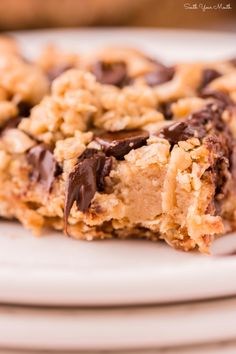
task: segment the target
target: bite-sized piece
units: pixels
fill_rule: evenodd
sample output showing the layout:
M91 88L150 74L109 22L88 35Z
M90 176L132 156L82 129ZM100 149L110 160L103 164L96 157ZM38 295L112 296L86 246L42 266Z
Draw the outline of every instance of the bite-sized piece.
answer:
M69 60L73 66L79 65L84 70L72 69L64 72L52 82L47 96L48 81L41 71L14 54L4 53L0 60L0 161L0 215L7 218L16 218L26 227L37 233L44 227L51 227L57 230L63 230L72 237L88 240L115 237L125 238L142 237L155 240L162 239L172 246L185 250L197 249L206 253L214 237L236 229L236 164L235 160L236 143L236 90L234 81L235 67L228 62L177 64L173 70L137 51L122 49L112 51L107 50L89 59L84 56L51 58L49 54L45 61L40 64L51 78L68 68ZM152 83L145 81L153 72Z

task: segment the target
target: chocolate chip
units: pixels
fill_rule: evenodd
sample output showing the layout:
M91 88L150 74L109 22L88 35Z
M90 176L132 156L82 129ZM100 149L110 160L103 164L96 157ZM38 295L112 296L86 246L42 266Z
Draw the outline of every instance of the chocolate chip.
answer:
M172 80L173 77L175 72L174 67L167 67L163 65L159 65L161 66L157 66L156 70L147 74L145 77L146 84L152 87L158 85L162 84L171 80Z
M72 65L64 64L65 65L60 65L52 67L52 68L47 71L47 76L50 82L51 82L63 73L68 70L74 67Z
M206 68L208 69L204 69L202 73L202 79L200 85L199 90L201 90L205 87L211 82L217 78L221 76L221 73L214 69Z
M53 182L56 176L57 176L61 173L61 169L55 160L53 155L49 148L44 144L39 144L31 149L28 153L27 158L28 162L32 167L32 171L30 174L30 179L34 182L41 183L49 193L50 189L51 190Z
M104 189L104 179L110 172L112 164L112 160L106 156L103 152L95 149L87 149L80 157L73 171L69 175L66 188L65 211L64 210L65 227L66 229L69 215L74 202L75 202L79 210L83 212L87 211L95 194L97 190L102 192Z
M117 62L109 63L101 61L97 61L92 67L91 71L95 76L98 82L102 84L114 85L119 87L123 87L129 83L129 79L128 79L126 63L121 61Z
M146 144L146 142L149 136L148 132L140 130L134 130L132 131L124 131L120 132L108 133L95 137L95 139L101 146L103 150L107 156L113 156L117 159L121 159L133 149L136 149Z

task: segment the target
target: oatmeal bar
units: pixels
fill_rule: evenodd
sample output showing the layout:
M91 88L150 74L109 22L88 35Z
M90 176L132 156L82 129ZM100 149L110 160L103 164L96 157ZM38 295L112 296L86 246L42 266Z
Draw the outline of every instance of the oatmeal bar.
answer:
M63 53L51 47L47 49L34 64L26 62L18 54L5 51L0 59L0 88L12 94L0 100L0 118L2 102L16 110L1 120L0 158L0 215L6 218L16 218L26 227L38 234L44 226L60 230L73 237L88 240L116 237L123 238L142 237L153 240L162 239L170 245L187 251L196 248L206 253L214 237L236 229L235 216L236 204L235 191L236 175L235 171L236 101L236 66L233 60L209 63L180 63L173 66L167 66L133 49L111 48L92 55ZM30 111L22 118L19 112L19 102L30 103ZM7 70L1 71L1 59L6 55L12 59ZM17 71L17 76L10 81L9 77ZM10 116L15 117L16 122L11 124ZM29 76L28 80L21 79L22 75ZM59 55L49 55L56 51ZM37 77L37 86L33 83Z

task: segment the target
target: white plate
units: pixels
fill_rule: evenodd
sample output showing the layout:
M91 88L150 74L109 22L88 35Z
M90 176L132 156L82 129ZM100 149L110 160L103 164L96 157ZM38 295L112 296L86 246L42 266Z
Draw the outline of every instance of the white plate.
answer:
M0 227L0 276L0 302L16 303L80 305L102 305L165 302L214 297L232 294L236 294L236 284L235 280L236 266L236 257L206 256L195 253L185 253L174 250L161 242L157 243L146 241L115 241L117 240L91 242L77 241L55 233L38 238L34 237L19 225L15 223L1 222ZM232 243L236 244L236 236L229 236L216 242L215 246L219 244L228 245L225 241L229 239L229 248ZM222 252L222 247L218 248Z
M144 241L120 241L84 242L76 241L55 233L41 238L34 238L18 224L3 221L0 225L0 275L0 301L12 303L50 304L79 305L91 305L124 304L165 302L214 297L236 294L236 284L235 280L236 266L236 257L212 257L191 253L178 252L163 244ZM43 44L52 41L68 49L94 49L94 47L115 43L143 48L148 52L173 61L180 59L210 59L233 56L235 48L236 36L228 34L197 32L126 30L96 30L77 31L41 31L20 33L16 34L21 44L29 55L34 56ZM223 252L222 247L232 247L232 243L236 244L236 236L221 238L214 246Z
M234 340L236 336L236 298L217 301L210 301L177 305L120 308L80 309L73 308L69 309L28 308L20 307L0 306L0 347L10 348L68 350L94 350L135 349L168 347ZM199 353L206 353L202 349Z

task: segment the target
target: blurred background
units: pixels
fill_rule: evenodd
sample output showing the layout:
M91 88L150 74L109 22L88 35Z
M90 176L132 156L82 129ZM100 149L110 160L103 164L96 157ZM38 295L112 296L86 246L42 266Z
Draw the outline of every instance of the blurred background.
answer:
M0 0L0 30L10 30L61 27L102 26L135 26L169 28L185 28L200 29L219 30L236 32L236 0L215 0L211 1L177 0Z

